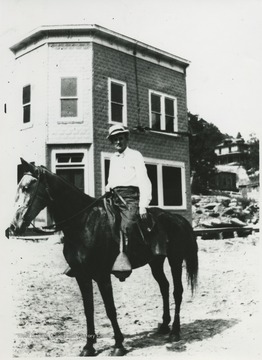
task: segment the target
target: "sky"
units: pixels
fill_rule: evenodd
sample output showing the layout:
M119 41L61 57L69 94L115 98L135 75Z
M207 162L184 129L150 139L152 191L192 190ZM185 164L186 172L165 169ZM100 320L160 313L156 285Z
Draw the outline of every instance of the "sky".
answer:
M261 116L258 105L261 101L262 88L261 75L262 45L261 37L262 33L262 0L94 0L0 0L0 34L1 72L5 78L13 63L13 56L8 47L14 43L32 30L42 25L77 24L96 24L138 40L186 59L191 62L187 72L187 92L188 110L218 127L223 132L235 137L239 131L246 140L251 133L260 133L259 124Z

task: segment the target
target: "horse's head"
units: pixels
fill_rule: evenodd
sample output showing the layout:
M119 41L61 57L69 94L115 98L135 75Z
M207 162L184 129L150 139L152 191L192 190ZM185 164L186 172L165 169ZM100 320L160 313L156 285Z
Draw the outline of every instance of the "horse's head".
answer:
M25 160L21 159L23 167L24 174L21 180L18 185L15 201L15 213L12 222L10 226L10 234L16 235L23 234L26 229L42 209L47 206L49 200L44 179L44 169L33 165L26 162Z

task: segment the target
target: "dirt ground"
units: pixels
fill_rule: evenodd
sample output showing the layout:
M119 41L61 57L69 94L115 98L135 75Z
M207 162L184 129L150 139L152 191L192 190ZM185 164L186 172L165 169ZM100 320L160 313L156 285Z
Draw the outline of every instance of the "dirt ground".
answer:
M261 359L261 327L259 323L261 268L259 261L261 250L259 234L247 237L222 240L198 240L200 269L199 274L199 285L196 293L192 298L190 289L187 287L184 270L184 293L181 311L181 342L170 344L167 336L157 337L154 332L162 316L162 302L157 283L153 279L148 266L135 270L125 282L121 282L112 276L115 301L120 326L125 337L125 346L128 351L128 356L162 357L171 356L177 359ZM7 240L11 263L10 272L11 278L12 324L12 357L77 357L85 343L86 329L82 301L75 279L69 278L62 274L66 266L62 253L62 247L56 236L49 239L36 242L14 239ZM94 283L95 301L95 318L98 340L95 346L98 351L98 356L108 356L113 343L113 333L97 288ZM171 310L175 309L171 290ZM167 277L171 280L168 266L166 263Z

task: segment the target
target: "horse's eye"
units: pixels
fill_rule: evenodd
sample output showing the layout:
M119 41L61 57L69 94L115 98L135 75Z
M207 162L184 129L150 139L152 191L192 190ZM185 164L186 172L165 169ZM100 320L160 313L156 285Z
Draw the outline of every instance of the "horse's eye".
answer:
M24 192L28 192L29 187L28 186L24 186L23 190Z

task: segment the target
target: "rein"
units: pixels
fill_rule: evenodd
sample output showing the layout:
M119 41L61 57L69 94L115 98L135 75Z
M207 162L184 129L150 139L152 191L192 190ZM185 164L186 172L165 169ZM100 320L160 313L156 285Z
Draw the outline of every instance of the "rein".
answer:
M61 230L63 225L69 222L87 210L95 206L98 202L107 197L112 196L113 193L117 195L117 196L124 205L127 206L125 201L121 196L115 189L111 189L110 192L107 192L103 195L96 199L90 204L73 215L65 219L53 224L41 227L37 227L31 222L29 222L37 233L45 234L49 234L50 235ZM42 168L38 168L39 172L38 178L37 180L38 182L35 191L31 200L28 208L31 207L37 195L37 191L39 187L40 181L40 179L43 175L44 179L44 182L46 182L46 185L45 190L51 202L55 200L51 197L48 187L48 185L45 178L45 174Z
M54 228L53 230L49 231L48 231L45 233L52 234L58 231L62 230L61 225L65 224L70 221L74 219L81 214L92 207L101 200L108 196L108 195L106 192L105 194L101 196L86 207L82 209L81 210L70 217L61 221L57 223L54 223L50 225L39 228L36 227L31 223L34 228L36 231L45 232L44 228L46 230Z
M96 199L90 204L73 215L57 223L54 223L50 225L42 227L36 227L32 222L30 223L36 232L43 234L49 234L49 235L53 234L58 231L62 230L62 226L67 223L74 219L81 214L87 210L93 207L97 203L106 197L108 197L108 193L106 193L97 199ZM30 202L31 207L33 203L39 186L40 180L40 176L45 174L44 173L43 169L39 168L40 172L38 179L38 182L37 187ZM45 190L50 200L50 201L54 201L50 194L47 183L46 184ZM46 181L45 179L44 177L44 181Z

